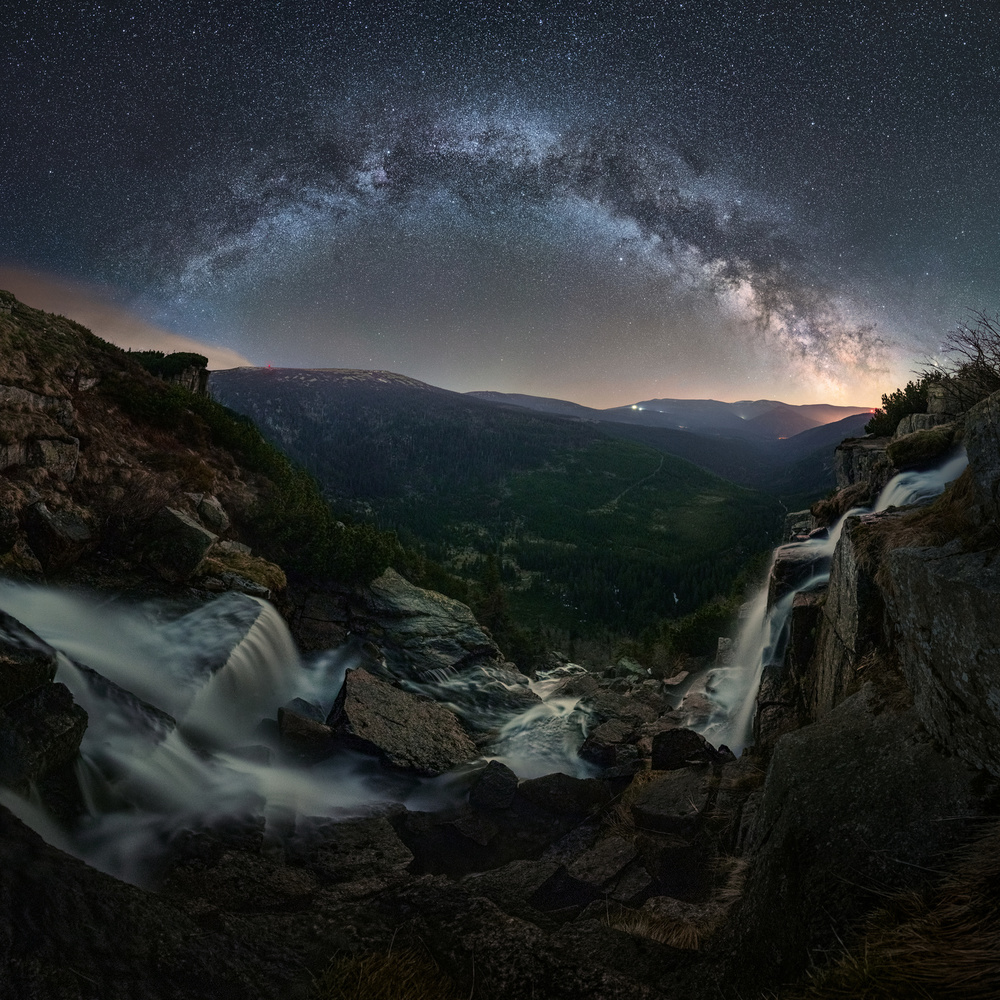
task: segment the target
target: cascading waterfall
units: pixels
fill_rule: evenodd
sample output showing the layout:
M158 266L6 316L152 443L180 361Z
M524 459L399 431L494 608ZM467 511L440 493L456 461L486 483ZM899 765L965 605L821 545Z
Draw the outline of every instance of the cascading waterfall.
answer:
M738 755L749 744L757 694L766 665L781 661L787 636L787 623L795 595L824 585L828 581L831 559L848 517L926 502L942 493L947 485L959 476L967 465L967 457L963 449L934 470L901 472L891 479L870 508L859 507L849 510L830 529L826 536L784 546L783 550L796 549L810 555L811 576L768 608L768 582L753 599L736 643L731 666L714 668L707 673L701 690L708 698L713 710L707 719L691 720L690 725L715 744L725 744Z
M267 756L259 720L275 718L277 708L295 697L329 708L341 688L347 670L357 665L348 647L301 661L281 616L268 603L233 593L195 609L150 604L138 606L35 586L0 581L0 606L58 651L57 680L66 684L90 718L76 769L86 816L70 834L48 818L40 801L0 790L0 801L50 841L110 873L137 883L147 881L158 856L179 830L204 828L218 821L262 816L267 827L285 828L292 816L343 818L367 812L380 803L401 803L416 810L448 805L466 788L471 767L430 779L390 773L371 758L344 751L307 769ZM453 709L472 728L491 735L483 758L503 760L523 779L558 771L585 777L595 770L577 754L592 718L578 698L561 695L561 683L584 669L568 663L529 681L501 670L482 668L400 680L408 690L429 696ZM733 666L709 670L699 688L711 704L710 716L688 722L715 743L726 743L738 753L749 741L756 695L764 667L781 659L793 592L768 609L766 586L752 602L737 642ZM967 464L963 453L935 471L898 474L883 491L872 510L924 501L938 494ZM796 592L823 584L845 519L859 510L851 510L822 538L798 543L814 573Z
M186 614L157 604L133 606L39 586L1 582L0 606L57 650L57 680L65 684L90 717L76 771L87 814L71 835L60 829L37 803L0 790L0 800L45 838L105 871L140 885L147 881L156 858L179 830L203 828L226 818L263 816L267 826L287 824L289 816L344 818L362 814L382 803L402 803L413 809L441 808L464 789L469 769L431 779L389 773L372 758L345 751L307 769L261 754L260 719L274 719L278 707L295 697L329 708L356 660L350 649L331 650L303 663L280 615L266 602L232 593ZM549 697L561 679L582 668L569 666L541 674L535 683L498 670L481 669L405 682L406 687L448 705L480 730L491 729L496 737L484 756L503 760L525 779L558 770L583 775L593 770L576 752L585 735L587 717L575 698Z

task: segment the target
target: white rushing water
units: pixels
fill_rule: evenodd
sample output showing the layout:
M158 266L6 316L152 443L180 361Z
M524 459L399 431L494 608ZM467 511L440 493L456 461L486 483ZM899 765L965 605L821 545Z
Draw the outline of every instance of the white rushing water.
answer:
M469 768L432 779L389 773L372 758L344 751L308 769L261 755L260 720L276 718L278 707L296 697L329 710L355 657L347 650L332 650L303 663L280 615L267 602L230 594L187 614L156 604L138 605L9 581L0 583L0 606L59 651L57 679L68 686L89 717L76 774L88 814L70 836L55 824L38 801L0 791L0 800L48 840L117 876L140 883L148 876L148 867L177 831L202 828L228 817L263 816L266 824L286 823L289 816L347 818L391 801L426 810L454 802L468 784ZM496 738L483 757L501 759L525 779L558 770L583 775L593 770L577 755L588 721L577 700L552 694L561 679L580 669L569 666L541 675L536 683L500 670L478 669L404 684L409 689L435 698Z
M947 485L960 475L968 463L964 449L934 470L901 472L889 481L870 508L859 507L849 510L830 529L826 536L783 546L782 551L797 550L808 556L809 577L768 608L768 585L766 581L750 605L735 645L731 666L714 668L707 673L702 684L690 692L705 694L712 708L708 716L690 720L689 725L717 745L725 744L738 755L750 743L757 694L763 673L768 664L780 662L787 636L787 623L795 595L824 585L828 581L830 562L848 516L927 502L942 493Z
M355 658L346 647L302 660L280 615L266 602L231 593L193 610L152 603L137 606L58 589L0 581L0 607L59 651L57 679L66 684L90 718L76 771L87 815L70 834L53 822L35 794L24 799L0 789L0 800L51 842L111 873L139 884L148 877L150 865L180 830L197 830L231 817L263 817L266 826L286 827L295 816L342 818L362 814L383 803L402 803L413 809L431 809L455 802L467 786L476 764L430 780L391 773L371 758L344 751L308 769L262 752L261 744L272 743L277 708L297 697L329 711ZM485 737L483 759L500 759L524 779L556 771L585 777L596 770L577 754L592 719L578 698L564 695L562 684L584 668L567 664L530 680L500 669L480 668L399 681L404 687L448 706ZM757 691L766 665L780 661L793 592L768 609L766 585L753 601L736 645L732 666L713 669L687 693L706 696L709 711L687 722L716 744L725 743L738 754L749 741ZM887 485L872 510L929 500L964 469L964 453L933 472L899 474ZM795 592L818 586L827 579L830 559L843 526L842 518L824 538L800 542L812 575Z

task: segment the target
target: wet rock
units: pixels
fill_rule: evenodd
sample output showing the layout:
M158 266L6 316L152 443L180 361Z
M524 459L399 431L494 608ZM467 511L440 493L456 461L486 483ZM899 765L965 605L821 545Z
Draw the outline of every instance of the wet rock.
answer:
M481 772L469 791L469 804L478 809L501 809L509 807L513 802L518 786L518 778L514 771L499 761L491 760Z
M158 744L176 728L176 721L172 716L127 690L97 671L85 665L74 662L73 665L91 693L100 701L102 732L114 726L131 735L142 732L151 745Z
M823 555L815 547L794 543L776 548L768 584L768 606L771 607L787 594L799 588L823 569L828 561L828 557Z
M602 768L608 768L627 763L639 756L634 744L636 726L634 720L612 719L595 727L588 735L578 752L582 758Z
M380 645L400 669L417 679L424 678L436 671L452 671L477 665L501 666L504 662L503 655L466 605L437 593L414 586L390 568L358 596L357 605L352 607L351 624L354 630L378 638Z
M288 708L283 707L278 709L278 730L282 748L287 754L300 762L308 764L316 763L325 759L333 754L337 747L336 737L332 729L314 718L303 715Z
M57 666L55 651L13 617L0 610L0 707L6 706L26 694L49 683L54 679Z
M453 713L435 703L421 699L392 686L361 669L349 671L337 700L327 720L340 745L379 757L388 765L426 775L439 774L477 756L476 746L464 731Z
M74 702L68 689L61 683L49 683L30 692L0 709L0 784L25 791L29 783L36 782L76 757L87 725L87 713Z
M174 582L182 582L195 574L218 537L181 511L164 506L153 519L149 528L150 541L145 552L146 559L164 579Z
M97 539L88 524L79 514L68 510L52 512L43 501L30 505L25 514L25 529L29 545L47 573L67 568L97 544Z
M809 717L817 717L829 711L854 689L858 663L881 641L883 608L881 592L875 585L872 571L863 555L867 527L876 520L899 516L891 513L857 515L847 519L833 557L825 599L822 608L824 621L817 635L820 651L814 667L802 681Z
M655 778L642 786L637 792L631 803L631 810L637 825L643 828L688 837L695 836L702 823L702 817L713 795L717 782L710 765L701 765L656 774Z
M785 543L796 540L797 536L807 535L815 526L811 511L807 509L786 513L784 521L781 537Z

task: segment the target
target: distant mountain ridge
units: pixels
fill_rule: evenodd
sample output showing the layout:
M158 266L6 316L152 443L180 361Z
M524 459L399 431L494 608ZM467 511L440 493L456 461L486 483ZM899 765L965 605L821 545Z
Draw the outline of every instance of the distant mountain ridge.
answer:
M861 414L870 415L871 407L828 404L789 404L775 400L745 400L729 403L708 399L649 399L622 406L598 409L583 406L574 402L552 398L492 391L474 391L465 395L543 412L603 421L609 421L762 441L773 441L792 437L813 428Z

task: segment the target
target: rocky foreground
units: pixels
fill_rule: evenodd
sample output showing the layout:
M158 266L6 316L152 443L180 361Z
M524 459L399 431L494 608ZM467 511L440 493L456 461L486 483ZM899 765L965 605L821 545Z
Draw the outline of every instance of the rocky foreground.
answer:
M590 718L580 755L592 777L556 773L526 780L482 754L497 736L492 719L418 695L415 686L452 678L488 678L507 712L535 705L539 697L462 604L413 586L390 569L366 588L285 575L253 552L253 503L268 487L217 449L198 449L125 413L100 392L101 381L121 377L121 358L60 321L3 298L0 331L8 340L0 396L5 443L0 471L0 558L7 573L170 596L189 615L222 591L235 619L250 595L274 597L305 652L350 643L358 664L330 703L291 701L262 721L245 753L311 770L343 753L360 753L396 777L456 776L447 805L421 811L392 804L340 822L301 814L267 824L253 809L193 825L165 841L142 889L103 874L48 844L0 804L0 998L195 998L319 996L332 968L407 952L438 969L441 996L588 998L871 996L991 997L1000 994L1000 929L990 866L956 859L959 848L992 857L1000 772L1000 608L992 576L1000 541L1000 396L886 441L847 442L840 450L840 493L789 522L798 537L825 531L845 510L872 499L895 469L928 464L964 441L971 469L932 506L850 517L834 554L829 585L796 597L786 651L764 674L752 750L737 758L689 730L708 706L628 660L593 673L561 664L549 694L574 700ZM15 618L0 619L0 779L5 795L30 792L70 829L84 809L73 778L82 736L94 723L55 677L55 652ZM845 946L878 953L886 940L895 987L875 993L878 961L849 964L854 981L834 961ZM795 546L779 551L771 586L772 603L810 574ZM171 732L177 720L150 705L140 711L155 739ZM135 694L120 689L114 695L135 708ZM795 986L811 968L816 987ZM111 681L87 674L106 693ZM30 322L37 336L16 340Z

